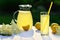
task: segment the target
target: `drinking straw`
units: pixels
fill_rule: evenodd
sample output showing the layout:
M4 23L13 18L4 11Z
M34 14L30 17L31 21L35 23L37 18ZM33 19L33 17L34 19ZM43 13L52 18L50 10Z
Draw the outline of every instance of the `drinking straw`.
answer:
M50 12L53 4L53 2L51 2L48 12L48 16ZM44 23L44 27L47 22L48 18L47 16L46 22ZM44 30L46 28L43 28L43 32Z
M51 2L48 12L48 16L50 12L53 4L53 2Z

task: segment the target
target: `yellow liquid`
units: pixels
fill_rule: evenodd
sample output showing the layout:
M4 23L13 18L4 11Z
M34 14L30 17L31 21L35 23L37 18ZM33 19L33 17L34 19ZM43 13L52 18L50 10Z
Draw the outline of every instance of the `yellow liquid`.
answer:
M41 15L41 33L44 34L48 34L49 32L49 15Z
M29 30L32 29L33 23L33 21L32 16L30 11L19 11L17 21L18 28L21 30L23 30L23 26L25 26L29 25L29 27L30 25Z

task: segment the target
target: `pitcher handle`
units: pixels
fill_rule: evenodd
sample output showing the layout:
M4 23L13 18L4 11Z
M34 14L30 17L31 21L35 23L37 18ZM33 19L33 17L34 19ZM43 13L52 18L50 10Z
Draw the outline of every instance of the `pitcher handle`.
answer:
M17 23L17 20L15 18L16 13L18 13L18 10L14 12L13 17L14 22Z

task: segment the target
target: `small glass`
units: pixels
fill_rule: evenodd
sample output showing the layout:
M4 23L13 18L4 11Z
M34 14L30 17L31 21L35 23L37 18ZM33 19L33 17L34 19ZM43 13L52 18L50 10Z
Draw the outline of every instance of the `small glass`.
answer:
M41 35L44 35L42 36L47 35L49 34L49 18L50 20L48 13L46 12L40 12L40 16L41 26Z

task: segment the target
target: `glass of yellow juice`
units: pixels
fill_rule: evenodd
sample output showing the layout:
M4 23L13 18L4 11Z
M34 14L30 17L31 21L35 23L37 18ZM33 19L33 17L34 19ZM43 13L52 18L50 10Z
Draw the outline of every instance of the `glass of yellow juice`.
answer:
M41 26L41 35L48 35L49 33L49 18L50 20L48 13L46 12L40 12L40 16Z

